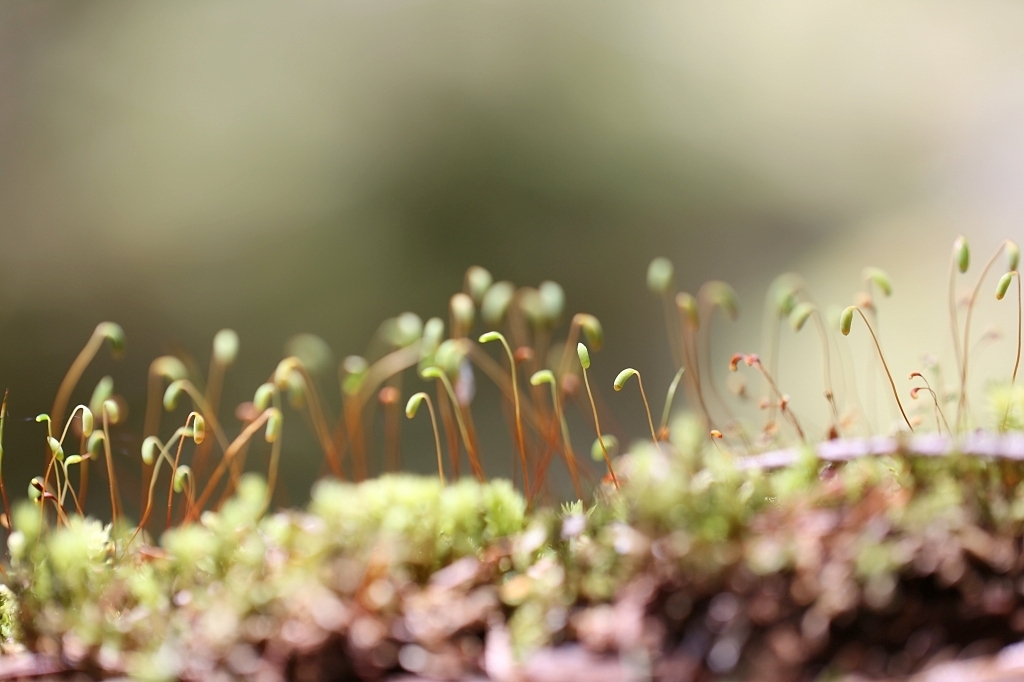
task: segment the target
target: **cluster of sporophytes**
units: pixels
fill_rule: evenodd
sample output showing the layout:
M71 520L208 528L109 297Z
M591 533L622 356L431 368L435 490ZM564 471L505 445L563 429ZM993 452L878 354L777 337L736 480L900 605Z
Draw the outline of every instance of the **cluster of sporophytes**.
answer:
M866 268L856 304L832 316L819 310L803 280L789 273L775 281L766 296L764 352L734 355L728 369L751 368L763 381L760 424L738 420L733 407L748 391L721 392L711 361L713 311L738 315L737 295L725 282L708 282L693 295L675 290L671 262L657 258L648 269L648 286L662 301L676 372L656 423L638 370L626 367L613 381L617 392L635 378L651 437L620 456L617 439L601 430L602 407L588 373L604 332L595 316L576 313L560 336L565 297L557 283L518 288L475 266L450 301L448 321L405 313L382 324L372 357L348 356L338 370L343 406L337 419L328 414L311 374L315 353L286 357L235 415L242 425L232 438L218 406L225 375L237 357L239 338L228 329L217 334L206 381L180 357L161 356L150 367L137 521L128 518L109 445L125 411L107 376L88 400L64 416L81 375L106 340L120 353L125 337L117 324L101 323L63 380L51 411L36 419L46 426L46 466L12 510L0 476L9 554L0 601L0 625L6 652L33 651L35 672L70 670L153 679L229 677L377 679L401 671L449 680L482 672L495 679L571 679L566 667L626 678L693 679L711 674L742 678L805 679L807 673L903 674L962 649L1004 645L1024 632L1024 607L1018 591L1024 518L1024 451L1011 433L1023 426L1024 400L1015 385L1020 353L1019 249L1004 241L962 302L955 281L970 268L967 241L954 243L948 289L956 382L946 387L935 366L906 397L899 395L878 337L875 295L892 295L890 278L878 268ZM1018 357L1006 386L993 391L996 437L975 434L967 387L973 310L985 279L1001 256L1008 264L994 292L1001 300L1017 279ZM830 419L817 446L778 380L778 331L785 320L798 332L811 320L821 343L823 389ZM837 331L849 335L855 316L866 325L904 426L866 441L867 428ZM287 409L302 413L313 430L331 475L315 485L307 510L270 510L281 461ZM496 383L506 403L519 485L486 477L472 408L477 371ZM402 403L411 420L425 403L433 427L437 477L398 475ZM542 504L552 462L564 465L579 501L556 509ZM82 509L95 459L109 496L110 523L84 517ZM567 418L570 407L593 430L592 463L576 457ZM162 411L175 411L184 397L192 404L182 426L161 438ZM268 450L266 477L246 472L246 459L259 446ZM372 462L374 413L380 410L384 425L382 463ZM676 388L683 387L689 413L670 420ZM401 395L413 370L429 389ZM927 428L922 412L935 414L932 436L915 435ZM497 360L485 350L490 342L501 347ZM370 480L372 467L391 472Z

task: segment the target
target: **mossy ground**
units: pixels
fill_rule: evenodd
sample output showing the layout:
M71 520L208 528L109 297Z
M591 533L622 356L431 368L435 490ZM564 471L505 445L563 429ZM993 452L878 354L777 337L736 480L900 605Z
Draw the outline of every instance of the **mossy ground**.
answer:
M506 481L440 483L437 479L391 475L356 485L325 481L316 486L308 509L262 515L265 486L257 476L245 477L236 494L220 511L165 534L156 548L137 541L124 553L125 533L113 538L110 526L74 516L64 529L40 528L37 507L27 504L16 512L2 617L7 652L32 651L50 664L100 677L127 675L140 679L384 679L404 673L439 679L551 680L594 679L835 679L855 672L874 678L907 674L945 658L989 652L1018 640L1023 631L1024 466L1015 462L964 456L922 457L896 454L827 465L808 454L795 464L775 471L746 470L708 441L694 419L677 424L663 452L642 445L620 460L622 488L604 490L593 505L533 510Z
M179 358L165 356L152 363L141 460L150 495L137 531L121 512L109 434L123 414L109 376L99 382L89 406L78 405L62 430L44 413L51 459L10 518L9 559L0 593L1 677L50 675L153 680L373 680L417 678L506 682L770 680L789 681L903 677L945 661L998 651L1024 636L1024 436L1024 392L1016 383L1020 352L1010 379L989 388L996 432L975 432L966 394L971 312L985 275L1001 253L1009 260L996 297L1018 278L1019 248L1006 240L986 266L965 305L958 303L955 278L969 267L966 239L955 242L948 289L959 387L942 388L937 364L929 361L937 392L920 371L910 375L932 399L907 413L872 327L874 291L889 296L892 282L877 268L864 269L864 292L828 326L799 277L782 275L767 293L766 328L771 333L786 317L796 331L813 318L822 346L824 394L831 414L824 442L812 448L791 403L772 378L776 352L733 356L731 370L744 363L770 387L758 425L716 415L706 402L712 312L738 315L735 292L723 282L707 282L695 296L675 290L670 262L655 259L647 283L664 301L676 373L657 429L637 370L626 368L613 388L637 377L652 439L619 458L609 454L587 370L604 333L594 315L575 314L564 342L552 335L564 312L562 289L552 282L519 289L473 267L451 302L451 336L440 319L405 313L381 325L374 362L352 355L341 363L342 415L333 420L318 396L312 361L291 354L235 413L244 426L233 441L222 430L215 395L238 350L238 336L226 329L216 336L208 385ZM432 398L417 392L407 402L406 417L426 401L436 440L437 478L392 474L357 484L342 483L348 465L356 481L369 475L368 413L376 403L385 414L385 463L396 463L402 373L415 367L433 385L448 452L447 476ZM903 418L887 435L875 435L854 394L836 394L830 378L847 370L827 327L848 333L859 310ZM281 437L285 400L308 418L333 476L316 484L307 509L268 512L283 448ZM511 430L530 504L507 480L485 480L472 415L474 365L496 383L513 410ZM584 493L562 407L568 398L586 396L594 418L595 456L608 471L605 482ZM82 516L73 482L92 459L106 463L112 525ZM83 370L106 339L119 351L125 342L119 326L103 322L69 370L51 411L59 423ZM585 502L550 509L536 503L548 466L559 455ZM170 471L166 532L157 542L147 534L154 489L164 462ZM162 380L170 382L161 402L168 412L187 394L194 409L166 443L158 440ZM242 472L252 437L261 430L270 449L267 480ZM667 423L677 385L698 414ZM487 357L480 344L500 339L509 364ZM934 410L936 433L909 437ZM477 480L457 479L462 448ZM490 330L473 343L470 334L478 313ZM67 434L79 439L79 454L64 455ZM190 439L196 447L185 465L181 449Z

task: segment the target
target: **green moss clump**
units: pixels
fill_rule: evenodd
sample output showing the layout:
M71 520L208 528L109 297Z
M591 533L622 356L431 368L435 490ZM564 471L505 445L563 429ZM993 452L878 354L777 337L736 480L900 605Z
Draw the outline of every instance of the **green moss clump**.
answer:
M316 485L308 509L263 515L264 482L249 474L221 510L165 534L158 549L134 542L96 521L74 516L64 528L39 528L37 507L20 507L11 541L12 562L0 600L0 622L9 647L60 654L65 665L102 675L128 674L139 679L174 679L219 672L233 676L271 665L287 677L299 666L319 671L330 651L339 652L354 676L370 679L397 670L470 675L486 669L482 653L506 627L515 665L527 665L536 651L572 640L597 653L616 652L664 664L700 630L712 644L729 633L744 632L734 660L719 661L706 649L703 666L726 665L741 678L764 664L792 672L797 664L778 660L769 643L788 627L797 634L800 667L812 660L830 670L844 669L828 638L872 619L895 618L908 603L919 603L924 615L937 604L967 622L983 622L989 611L1011 609L992 592L1016 575L1024 529L1024 467L1006 462L956 456L939 458L899 455L828 465L809 455L773 472L747 468L709 442L697 442L681 422L670 448L639 446L621 459L621 490L606 488L593 505L579 503L527 513L525 500L505 480L481 484L466 479L444 487L434 477L387 476L355 485L326 480Z

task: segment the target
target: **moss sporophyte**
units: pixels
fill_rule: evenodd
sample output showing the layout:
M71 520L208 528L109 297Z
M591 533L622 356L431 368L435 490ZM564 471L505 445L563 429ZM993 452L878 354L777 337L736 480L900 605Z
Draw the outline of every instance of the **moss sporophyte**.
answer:
M108 376L65 417L84 372L106 342L120 355L125 333L112 322L99 325L58 388L52 409L37 418L44 458L23 499L11 499L0 475L8 553L0 589L0 634L8 663L24 674L157 679L384 679L409 674L428 679L549 680L553 679L792 680L904 676L950 658L997 650L1024 637L1024 603L1017 588L1024 576L1024 388L1017 385L1021 340L1019 249L1004 241L965 297L956 286L971 264L967 239L960 237L952 249L948 300L955 385L944 385L938 359L893 374L878 334L876 296L899 298L888 274L866 267L853 302L835 317L822 313L803 278L788 272L768 287L761 354L736 353L726 367L713 362L712 317L717 309L733 320L740 312L735 290L720 280L680 293L672 262L657 257L647 271L647 286L661 303L674 370L657 424L639 370L626 367L610 384L618 392L635 377L648 436L621 451L597 376L604 329L593 314L566 316L564 291L553 281L522 288L473 266L448 304L449 321L404 313L382 324L366 356L350 355L337 368L342 411L332 415L314 380L330 353L323 341L303 334L247 403L222 412L220 395L241 348L237 333L224 329L215 336L206 378L187 357L161 356L150 365L140 455L133 470L111 453L127 407ZM1002 300L1016 280L1017 360L980 397L967 395L977 297L999 257L1008 265L993 291ZM312 429L326 472L304 510L272 507L293 413ZM779 356L783 320L797 333L811 320L820 343L822 402L815 406L791 398ZM474 410L478 373L496 386L507 417L513 482L487 476ZM409 420L427 403L437 474L423 477L399 473L402 403ZM882 369L892 393L885 427L873 429L850 378ZM846 344L870 341L872 367L853 367ZM594 433L591 459L577 457L571 436ZM562 505L553 470L567 474L576 501ZM90 476L106 487L105 503L86 503ZM859 316L871 337L844 339ZM673 418L672 405L680 385L686 405ZM250 472L249 457L265 462L265 472ZM0 440L7 414L6 397L0 409ZM107 508L99 521L82 510ZM987 396L988 416L974 406Z

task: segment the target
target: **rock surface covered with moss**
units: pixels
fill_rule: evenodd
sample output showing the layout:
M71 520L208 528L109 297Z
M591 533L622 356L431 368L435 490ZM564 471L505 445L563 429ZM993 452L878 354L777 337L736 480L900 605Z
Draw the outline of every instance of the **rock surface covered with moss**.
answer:
M1016 461L952 455L938 458L904 453L825 464L809 452L789 466L769 471L746 467L704 440L695 421L675 427L673 448L640 447L621 460L622 488L605 490L596 503L527 513L524 501L507 482L442 484L432 477L388 476L361 484L318 483L308 510L261 515L266 486L249 476L222 510L164 535L157 547L127 542L97 521L73 516L67 528L41 528L35 506L18 507L2 609L7 651L29 650L39 670L80 670L97 677L127 675L141 679L384 679L405 674L435 679L558 680L829 679L858 672L873 677L905 675L945 659L996 651L1020 638L1024 628L1021 539L1024 534L1024 467Z

